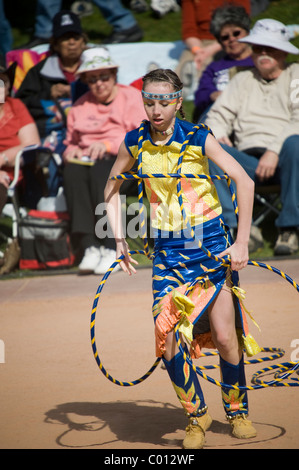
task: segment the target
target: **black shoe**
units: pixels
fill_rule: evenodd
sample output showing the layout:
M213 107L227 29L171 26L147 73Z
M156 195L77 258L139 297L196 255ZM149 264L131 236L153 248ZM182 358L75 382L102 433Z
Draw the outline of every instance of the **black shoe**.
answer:
M143 13L149 10L149 7L146 1L147 0L131 0L130 3L130 9L136 13Z
M143 37L143 32L138 25L137 25L125 30L119 31L113 31L112 34L102 41L102 43L107 44L112 44L125 43L136 42L140 41Z

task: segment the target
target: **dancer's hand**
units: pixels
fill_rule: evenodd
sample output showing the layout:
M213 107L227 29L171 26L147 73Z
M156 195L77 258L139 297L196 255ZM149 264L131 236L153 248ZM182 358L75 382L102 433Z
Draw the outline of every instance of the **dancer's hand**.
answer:
M231 261L231 269L235 271L238 271L246 267L248 263L249 258L248 245L247 243L241 243L237 241L224 251L218 255L217 256L222 258L227 255L230 257Z
M136 269L132 265L131 263L138 265L137 261L133 259L129 253L129 248L127 242L123 239L119 239L121 240L116 240L116 256L117 260L120 256L124 255L124 259L119 263L123 271L130 275L133 273L136 273Z

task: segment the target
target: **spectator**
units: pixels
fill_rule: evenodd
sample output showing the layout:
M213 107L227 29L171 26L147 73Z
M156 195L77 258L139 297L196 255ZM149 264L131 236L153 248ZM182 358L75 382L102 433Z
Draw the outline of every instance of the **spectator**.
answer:
M76 72L79 66L81 55L86 46L87 38L81 27L80 21L77 15L69 11L63 10L56 14L53 20L50 54L47 58L38 63L28 71L16 95L27 107L37 125L40 137L43 144L51 147L51 150L61 155L64 149L63 141L66 134L66 116L72 104L72 85L77 79ZM50 159L49 176L47 183L49 196L55 197L59 188L62 184L61 176L54 159ZM46 143L50 140L51 144Z
M7 191L10 183L13 179L14 175L14 169L16 156L22 148L31 145L40 144L38 131L34 122L24 104L19 99L10 97L13 82L16 63L7 68L0 66L0 75L1 85L0 114L0 215L7 200ZM20 251L17 240L9 240L2 260L3 264L0 269L0 275L10 272L18 263L20 255Z
M71 105L71 85L77 78L75 74L79 66L81 55L86 46L87 39L82 30L79 18L72 12L63 10L56 14L53 20L50 52L50 56L31 68L25 77L17 93L17 97L21 99L29 110L37 125L41 139L44 140L53 130L59 133L60 143L64 139L66 126L66 115Z
M145 115L140 92L135 88L117 83L117 65L113 63L108 51L103 47L86 50L82 56L82 62L77 72L88 85L90 90L76 101L69 113L67 130L66 147L64 154L65 167L64 172L64 187L68 210L71 218L71 231L75 249L80 249L85 253L79 267L79 272L101 274L105 273L115 259L115 244L113 238L105 238L104 246L100 247L99 239L95 236L95 209L97 205L104 202L104 188L120 144L126 132L139 125Z
M208 113L206 124L212 128L215 135L224 148L242 165L253 179L262 183L270 182L277 177L281 187L281 199L282 209L275 222L280 232L274 248L275 255L290 255L298 250L299 202L298 182L299 172L299 133L299 107L295 95L299 72L299 63L286 63L287 54L299 54L299 49L289 42L286 27L280 22L269 18L257 21L249 36L239 40L252 45L252 56L255 67L250 70L238 73L227 86ZM230 195L221 184L217 188L226 216L226 221L232 227L236 227L236 220L230 200ZM233 132L234 143L229 139Z
M251 48L249 44L239 42L238 39L244 37L249 34L251 21L244 7L236 5L226 5L216 9L213 13L210 25L210 30L220 45L224 53L223 57L210 63L203 72L199 84L198 88L195 93L195 108L194 118L203 120L202 113L206 112L223 90L233 75L237 71L245 67L251 67L254 65L251 57Z
M203 72L199 84L198 88L195 93L195 102L194 121L200 120L202 122L209 108L221 93L229 81L237 72L245 69L254 66L251 56L251 48L250 44L237 41L249 33L251 21L243 6L229 4L218 8L213 12L210 26L210 30L221 46L224 55L216 60L212 61ZM295 37L296 33L299 29L299 25L288 25L286 28L290 37Z
M92 0L93 3L99 8L106 21L112 26L113 30L109 37L106 38L105 43L118 43L139 41L143 38L143 33L130 10L124 7L120 0ZM51 35L51 22L55 15L60 11L62 4L62 0L38 0L36 12L35 31L33 40L25 46L30 48L40 44L48 42Z
M0 77L1 83L4 83L4 100L1 100L0 105L0 167L3 179L5 176L5 181L9 181L13 179L16 154L23 148L31 145L40 144L40 141L37 128L32 118L25 105L19 99L11 97L10 94L13 83L15 64L6 69L0 66Z
M215 0L208 2L200 2L197 0L182 0L181 4L182 10L182 37L187 49L183 52L178 69L178 74L183 75L181 69L185 62L194 61L199 78L203 69L211 62L216 53L221 50L221 46L210 31L210 23L213 11L226 3L222 0ZM238 1L232 1L231 3L244 6L248 14L250 14L250 0L240 0Z

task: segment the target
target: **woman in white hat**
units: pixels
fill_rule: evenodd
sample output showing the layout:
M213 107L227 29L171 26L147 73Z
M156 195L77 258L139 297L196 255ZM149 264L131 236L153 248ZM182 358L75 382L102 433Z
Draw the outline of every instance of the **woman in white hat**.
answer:
M135 88L117 83L117 72L118 66L113 62L107 49L103 47L87 49L82 55L81 64L77 72L80 77L89 87L89 91L77 100L68 114L66 145L64 156L65 165L64 174L64 185L68 209L71 219L71 230L74 242L84 255L79 266L79 272L101 274L105 273L115 259L115 243L113 239L108 237L104 238L105 233L100 228L100 223L96 224L95 210L98 205L100 215L104 215L99 205L104 202L104 188L111 169L118 151L119 146L126 133L139 125L145 115L142 99L139 91ZM100 233L95 234L95 225ZM100 246L101 241L105 245Z

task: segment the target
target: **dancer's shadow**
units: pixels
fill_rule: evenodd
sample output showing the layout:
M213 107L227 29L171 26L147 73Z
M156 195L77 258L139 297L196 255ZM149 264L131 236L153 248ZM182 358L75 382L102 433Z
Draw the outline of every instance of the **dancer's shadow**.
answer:
M64 430L56 439L57 444L64 447L77 447L104 446L115 441L116 449L118 440L130 443L149 443L162 446L179 445L181 441L173 439L164 439L164 435L168 435L186 427L186 418L182 412L181 408L176 408L172 404L149 401L92 403L88 402L75 402L62 404L47 412L45 420L48 423L64 424ZM90 440L86 433L82 442L90 442L86 444L78 444L78 437L75 437L74 431L90 433Z
M153 400L143 401L94 403L90 402L75 402L61 404L46 413L45 422L63 425L63 431L56 437L56 442L59 446L76 448L85 447L94 447L103 448L110 445L117 449L119 442L125 442L129 445L134 443L161 446L168 448L181 447L187 420L181 408L168 403L161 403ZM254 446L258 443L280 438L286 432L283 428L266 423L253 423L270 427L268 437L262 439L258 437L251 440L245 442ZM230 424L214 420L209 431L220 436L230 434ZM228 445L238 447L244 444L244 440L234 439ZM222 447L221 438L217 446Z

